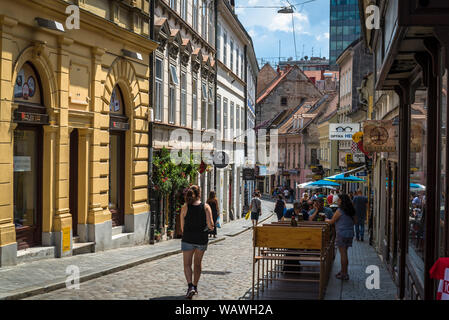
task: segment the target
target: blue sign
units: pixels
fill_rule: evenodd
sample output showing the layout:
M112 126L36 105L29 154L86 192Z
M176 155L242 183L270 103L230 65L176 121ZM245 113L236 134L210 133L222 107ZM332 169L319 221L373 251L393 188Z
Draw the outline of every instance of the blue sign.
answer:
M366 177L367 176L367 172L365 171L360 172L356 173L356 176L361 177Z

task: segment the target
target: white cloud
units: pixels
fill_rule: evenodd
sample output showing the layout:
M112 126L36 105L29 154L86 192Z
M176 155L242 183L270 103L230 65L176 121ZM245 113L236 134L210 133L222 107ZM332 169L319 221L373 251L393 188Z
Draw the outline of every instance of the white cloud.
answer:
M292 20L292 16L289 14L276 14L271 21L267 26L270 31L292 32L293 28ZM299 13L295 13L293 14L295 25L295 31L298 33L305 33L307 28L309 25L309 20L306 14Z
M316 40L318 41L327 40L331 37L330 36L329 32L324 32L326 33L320 34L317 36L316 35Z

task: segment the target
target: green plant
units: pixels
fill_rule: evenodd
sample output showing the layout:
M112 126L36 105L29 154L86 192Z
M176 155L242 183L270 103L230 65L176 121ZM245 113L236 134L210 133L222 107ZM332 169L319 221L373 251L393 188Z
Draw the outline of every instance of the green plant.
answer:
M189 186L191 182L195 180L198 173L199 165L194 164L194 157L192 153L186 159L187 155L182 155L181 151L179 152L179 156L183 156L182 160L180 164L175 164L171 159L170 151L164 147L159 154L155 155L153 159L153 174L152 178L156 191L163 195L169 195Z

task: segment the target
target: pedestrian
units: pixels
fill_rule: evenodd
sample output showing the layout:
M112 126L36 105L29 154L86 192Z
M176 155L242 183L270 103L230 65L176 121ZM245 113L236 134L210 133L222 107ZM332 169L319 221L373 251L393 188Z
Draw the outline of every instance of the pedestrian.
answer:
M293 217L294 218L298 217L301 222L302 221L307 219L305 218L308 218L308 216L304 216L303 211L302 213L302 208L301 204L297 201L293 203L293 208L286 210L286 211L282 220L285 221L291 221ZM299 218L302 214L302 219Z
M317 198L317 199L313 201L314 205L312 209L308 212L309 217L309 221L318 221L320 214L324 214L325 215L327 219L332 219L332 218L334 214L332 210L333 209L327 208L329 207L324 207L324 198Z
M209 236L213 236L215 239L217 235L217 223L219 216L218 201L216 197L216 192L214 191L210 191L207 203L211 208L212 212L212 216L214 225L214 230L209 233Z
M294 201L294 189L290 187L289 192L290 202L293 203Z
M329 194L327 197L327 201L328 205L331 205L333 201L333 195L334 194L330 193Z
M286 204L281 194L279 194L278 197L275 207L274 211L276 214L279 222L283 217L284 209L286 206Z
M250 209L251 213L251 218L253 227L257 225L259 217L260 216L262 212L260 196L260 192L257 190L256 190L253 198L251 201Z
M285 187L284 192L284 196L286 200L289 198L289 193L290 193L287 187Z
M199 292L197 288L201 273L201 266L204 253L207 249L208 240L208 232L214 229L212 211L209 205L201 203L201 191L199 187L194 185L190 187L185 196L185 203L181 210L181 217L180 217L182 237L181 246L181 250L183 253L184 273L188 284L186 298L190 299ZM192 261L194 265L193 272L193 283L192 280Z
M364 241L364 234L366 217L368 198L365 196L363 196L361 191L359 190L353 200L353 204L355 209L356 215L355 226L356 240L359 241Z
M348 264L349 264L347 251L349 247L352 247L352 243L354 235L354 224L355 210L352 204L351 200L347 194L343 194L339 196L338 205L339 207L334 215L331 219L326 219L326 222L336 225L336 245L339 249L341 262L341 271L336 274L336 278L343 280L349 280L348 269Z

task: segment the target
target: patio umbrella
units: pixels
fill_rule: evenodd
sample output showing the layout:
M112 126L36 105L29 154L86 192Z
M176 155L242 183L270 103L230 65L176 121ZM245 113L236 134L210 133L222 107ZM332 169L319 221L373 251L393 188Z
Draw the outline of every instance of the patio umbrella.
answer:
M410 190L413 191L425 191L426 189L426 187L425 186L420 184L410 183Z
M345 176L344 174L339 174L325 178L325 180L343 182L362 182L366 182L366 181L358 177L351 175L350 175L346 177Z
M320 181L316 181L308 185L308 187L340 187L340 185L338 183L330 181L324 180L318 180Z

